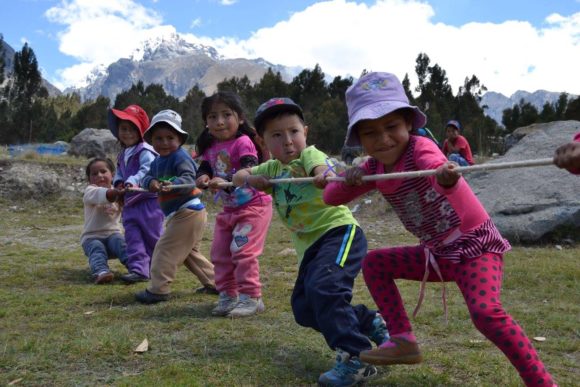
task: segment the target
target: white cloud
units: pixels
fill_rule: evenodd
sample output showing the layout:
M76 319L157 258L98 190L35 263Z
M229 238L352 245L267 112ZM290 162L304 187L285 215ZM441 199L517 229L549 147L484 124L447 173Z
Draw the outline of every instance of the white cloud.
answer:
M580 78L576 76L580 55L580 13L566 16L557 14L547 15L543 27L537 28L525 21L507 21L499 24L489 23L470 23L457 27L432 22L435 11L425 0L378 0L372 6L350 0L331 0L317 3L272 26L256 30L249 39L243 40L233 37L212 38L183 34L188 39L215 47L225 57L262 57L273 63L311 68L318 63L326 74L357 77L363 69L392 72L402 78L407 72L415 86L415 58L422 52L446 71L454 92L463 84L465 78L475 74L489 89L509 95L519 89L531 91L542 89L580 94ZM78 59L80 64L61 71L61 83L67 85L76 84L87 76L86 68L99 63L108 64L131 53L138 43L147 37L176 30L173 26L162 25L162 17L132 0L64 0L46 12L48 19L66 26L59 36L61 51ZM197 25L199 18L191 22L191 28ZM235 0L219 0L225 5Z
M324 72L333 75L359 75L363 69L392 72L401 77L408 72L413 84L415 60L419 53L426 52L432 63L438 63L446 72L455 93L465 78L475 74L489 89L509 95L519 89L527 90L546 89L552 91L567 91L580 94L580 78L575 76L580 58L580 12L570 16L551 15L546 18L546 27L537 30L529 22L507 21L500 24L486 23L471 23L456 27L431 22L435 12L426 2L395 0L380 0L371 6L344 0L334 0L316 4L271 27L258 30L249 39L240 41L232 38L204 39L205 44L212 44L226 57L262 57L274 63L312 68L318 62Z
M79 64L60 71L61 79L59 83L64 86L80 83L87 75L86 69L91 69L100 64L108 64L120 58L125 57L134 50L139 42L166 27L160 27L161 17L154 12L131 0L101 0L97 1L87 0L63 0L60 4L47 10L45 14L49 21L66 25L66 29L58 34L60 51L79 60Z
M238 2L236 1L238 0L220 0L220 4L227 6L232 5Z

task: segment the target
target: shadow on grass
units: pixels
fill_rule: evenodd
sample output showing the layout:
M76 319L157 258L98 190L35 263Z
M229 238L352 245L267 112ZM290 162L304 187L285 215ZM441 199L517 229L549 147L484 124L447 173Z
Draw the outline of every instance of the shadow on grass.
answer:
M93 280L89 270L87 268L65 267L48 267L44 272L43 278L44 276L46 280L51 280L51 282L44 282L49 283L58 284L64 282L69 284L88 285L93 285Z

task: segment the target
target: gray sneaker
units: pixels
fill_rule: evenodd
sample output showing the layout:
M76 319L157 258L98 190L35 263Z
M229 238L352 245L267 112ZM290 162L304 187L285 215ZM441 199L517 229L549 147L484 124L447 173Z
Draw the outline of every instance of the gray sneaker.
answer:
M350 387L364 384L365 381L376 376L378 373L377 369L372 365L363 362L357 357L352 356L340 349L337 349L336 365L332 369L320 375L318 382L318 386L331 387Z
M219 295L218 303L216 307L211 311L212 315L217 316L225 316L233 310L236 306L238 302L238 297L236 296L234 297L230 296L225 292L221 292Z
M378 346L389 340L390 337L388 331L386 324L382 316L377 312L374 319L372 323L372 327L371 331L368 335L368 338L372 341Z
M228 316L236 318L237 317L244 317L251 316L264 311L265 307L262 298L253 298L248 295L240 294L239 300L236 306L229 312Z

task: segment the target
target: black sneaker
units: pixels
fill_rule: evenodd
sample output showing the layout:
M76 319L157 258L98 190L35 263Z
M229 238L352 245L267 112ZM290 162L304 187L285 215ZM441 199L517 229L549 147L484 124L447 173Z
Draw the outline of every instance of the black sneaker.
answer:
M135 296L136 300L144 304L152 304L167 301L169 298L169 294L157 294L149 292L146 288L146 290L136 293Z
M214 286L206 285L205 286L195 289L194 293L199 294L218 295L219 295L219 292Z
M128 284L132 284L140 282L145 282L149 280L150 279L137 273L131 272L130 273L122 275L120 276L121 280Z

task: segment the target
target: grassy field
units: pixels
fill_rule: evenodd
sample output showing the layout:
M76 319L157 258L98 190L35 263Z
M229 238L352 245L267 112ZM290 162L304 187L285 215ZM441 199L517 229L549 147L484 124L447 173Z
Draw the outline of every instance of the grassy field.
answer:
M333 354L318 333L298 326L293 320L289 300L297 269L295 256L283 256L284 250L291 247L290 238L277 219L272 224L261 266L266 313L240 321L210 316L215 296L193 294L198 281L182 267L173 286L173 299L151 307L134 303L133 293L144 288L144 284L127 286L116 280L112 285L96 286L91 283L87 263L78 242L83 220L81 199L68 200L56 198L51 201L18 203L0 199L0 373L0 385L83 385L260 386L283 386L314 385L320 373L333 366ZM540 248L517 247L507 255L503 299L504 305L523 326L531 337L543 336L547 341L534 343L543 360L561 386L577 385L580 377L579 339L580 247L559 249L547 246ZM445 325L440 297L440 285L432 284L427 287L426 299L418 317L413 323L426 360L418 366L396 366L380 369L380 376L368 385L418 386L521 386L518 375L501 353L481 336L472 325L456 286L449 286L449 325ZM408 244L415 242L374 198L372 204L363 204L357 215L367 234L371 248L387 245ZM418 282L399 282L408 310L416 304L418 293ZM355 302L373 304L360 276L355 291ZM151 345L149 351L140 354L133 351L146 337ZM211 237L211 222L205 234L203 250L208 253ZM111 265L118 275L125 271L115 260Z

